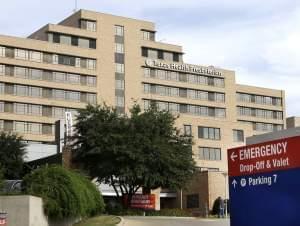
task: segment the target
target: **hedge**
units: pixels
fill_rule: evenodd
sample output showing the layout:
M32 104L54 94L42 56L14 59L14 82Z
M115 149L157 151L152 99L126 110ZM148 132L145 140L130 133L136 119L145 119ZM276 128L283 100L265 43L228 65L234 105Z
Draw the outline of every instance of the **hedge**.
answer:
M22 184L24 192L27 194L37 196L43 199L45 214L51 219L59 219L71 217L87 217L92 216L104 211L104 202L99 190L96 187L89 179L78 173L59 166L46 166L35 170L31 173L25 176Z

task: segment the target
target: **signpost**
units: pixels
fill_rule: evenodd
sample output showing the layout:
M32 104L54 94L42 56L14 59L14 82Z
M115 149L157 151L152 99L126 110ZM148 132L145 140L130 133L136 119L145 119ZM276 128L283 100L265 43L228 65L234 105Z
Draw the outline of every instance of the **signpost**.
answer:
M229 184L230 190L230 204L231 226L300 226L300 136L282 139L231 149L228 150Z

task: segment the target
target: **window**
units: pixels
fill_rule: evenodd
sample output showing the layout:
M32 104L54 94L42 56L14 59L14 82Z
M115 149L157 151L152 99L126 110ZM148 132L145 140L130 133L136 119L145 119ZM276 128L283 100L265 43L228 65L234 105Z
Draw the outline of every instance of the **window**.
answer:
M56 43L60 43L60 35L56 33L54 33L53 36L53 42Z
M88 39L80 38L78 38L78 46L84 48L90 48L90 43Z
M125 87L124 80L115 80L115 83L116 89L123 90L124 90L124 85Z
M16 59L27 60L28 58L28 52L27 50L19 49L15 49L15 57Z
M173 61L173 53L169 52L164 52L164 60L169 61Z
M29 115L42 116L42 106L40 105L28 105L28 113Z
M29 69L29 71L30 79L41 80L42 80L43 76L43 72L42 70L34 69Z
M86 25L86 29L90 31L96 31L96 22L92 21L87 21Z
M120 43L115 43L115 52L118 53L124 53L124 44Z
M144 47L142 47L142 56L144 57L148 57L148 49Z
M233 141L236 142L244 142L244 131L242 130L233 130Z
M184 125L184 135L187 136L192 136L192 126L190 125Z
M4 102L0 102L0 112L4 112ZM1 129L1 128L0 127L0 129Z
M34 97L42 97L42 88L36 87L28 87L29 95L29 96Z
M28 74L28 69L21 67L15 67L15 76L19 78L26 78Z
M125 105L124 101L124 97L116 96L116 106L120 107L124 107Z
M27 96L28 94L28 87L26 86L19 85L15 85L14 88L14 94L20 96Z
M124 27L119 25L115 25L115 35L120 36L124 36Z
M63 90L53 90L53 98L55 99L64 100L65 98L65 91Z
M144 75L144 77L149 78L151 77L151 69L149 68L145 68L143 69Z
M122 64L116 63L115 65L116 69L115 67L117 73L124 73L124 64Z
M5 47L1 46L0 47L0 57L5 57Z
M187 208L199 208L199 194L190 194L192 195L187 195L186 197L186 201L187 203L186 204Z
M58 63L63 65L74 66L75 66L75 57L70 56L58 55Z
M96 77L90 76L86 76L86 84L89 86L96 86Z
M31 61L38 62L42 62L43 56L44 55L40 52L36 51L30 51L29 54L29 60Z
M198 129L198 138L210 139L215 140L219 140L221 139L220 134L220 128L205 127L199 126Z
M5 65L1 65L0 63L0 75L5 75Z
M65 73L57 72L53 72L53 80L56 82L65 82L66 79L65 78L66 74Z
M42 124L42 134L48 135L49 133L50 135L53 134L53 128L51 124Z
M179 53L173 53L173 61L175 62L179 62L179 55L180 57Z
M19 133L27 133L27 124L24 122L16 122L12 123L14 124L14 131L18 132Z
M18 114L22 114L23 115L27 114L27 106L26 104L16 103L14 105L14 113Z
M124 60L126 60L124 58L124 54L122 53L115 53L115 63L124 64Z
M96 30L96 23L95 21L91 21L82 19L80 21L80 28L83 29L90 31L91 31L95 32Z
M48 53L44 53L43 56L43 62L46 63L53 63L53 55Z
M147 94L151 92L151 85L149 84L144 84L143 87L144 94L145 93Z
M14 48L5 47L5 57L12 58L14 58L15 52ZM22 54L21 55L22 57Z
M63 108L57 107L53 107L53 117L57 118L64 119L65 115L65 109Z
M96 94L88 93L87 94L87 103L94 104L96 104Z
M63 44L67 45L71 45L71 36L67 35L60 35L60 43Z
M219 161L221 160L221 150L220 148L206 147L199 147L199 153L198 158L202 160Z
M157 50L149 49L148 50L148 58L155 59L159 58L158 57L158 51Z
M222 108L215 108L215 117L220 118L225 118L226 116L226 110Z
M80 75L76 74L67 74L67 82L73 84L80 84Z
M224 79L222 78L214 78L214 83L213 81L214 86L219 87L224 87L225 85Z
M80 102L80 92L72 91L65 91L66 96L66 100L74 101L76 102Z
M155 39L155 32L150 31L142 30L142 38L143 40L147 40L154 41Z
M87 68L91 70L95 70L96 68L96 60L91 59L87 59Z
M42 124L38 123L28 123L27 125L28 133L35 134L41 134L42 130Z

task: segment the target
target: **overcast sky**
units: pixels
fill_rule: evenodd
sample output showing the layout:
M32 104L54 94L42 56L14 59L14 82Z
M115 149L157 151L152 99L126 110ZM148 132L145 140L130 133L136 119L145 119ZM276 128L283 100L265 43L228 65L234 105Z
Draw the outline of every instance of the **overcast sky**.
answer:
M156 23L157 40L182 45L185 53L184 60L188 63L207 65L212 65L236 71L236 78L238 83L286 90L287 110L287 116L300 115L300 1L292 0L185 0L78 0L78 8L86 9L140 19L150 20ZM0 34L21 36L25 37L47 23L57 23L72 13L75 5L75 0L2 0L1 4L0 25Z

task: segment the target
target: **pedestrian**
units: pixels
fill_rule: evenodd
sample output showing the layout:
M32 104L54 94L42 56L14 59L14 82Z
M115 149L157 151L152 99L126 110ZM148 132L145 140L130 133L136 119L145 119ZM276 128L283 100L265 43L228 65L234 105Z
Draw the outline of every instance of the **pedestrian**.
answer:
M218 197L219 208L217 209L219 209L218 213L218 217L220 218L224 218L224 208L225 210L224 200L220 197Z

